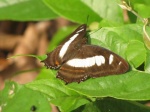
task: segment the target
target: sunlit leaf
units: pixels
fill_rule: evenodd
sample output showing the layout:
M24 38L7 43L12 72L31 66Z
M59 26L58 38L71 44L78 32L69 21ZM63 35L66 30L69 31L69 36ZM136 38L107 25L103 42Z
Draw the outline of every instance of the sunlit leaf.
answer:
M101 19L95 12L83 3L81 1L77 0L65 1L67 0L59 0L59 4L58 1L54 0L44 0L44 1L50 8L51 9L56 13L61 16L75 22L82 23L86 23L88 15L91 18L88 18L88 24L92 22L96 22L95 21L99 22Z
M16 20L23 21L40 20L44 20L53 19L57 17L57 15L51 10L40 0L1 0L0 3L0 15L1 13L0 19L3 20Z

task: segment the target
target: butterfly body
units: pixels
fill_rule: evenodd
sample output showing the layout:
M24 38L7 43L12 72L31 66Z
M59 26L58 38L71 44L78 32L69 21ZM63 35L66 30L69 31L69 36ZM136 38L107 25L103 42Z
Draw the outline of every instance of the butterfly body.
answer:
M69 34L70 39L63 44L59 46L54 50L51 52L47 54L47 58L41 62L44 62L47 67L51 69L58 69L57 76L57 78L59 78L63 80L67 83L76 82L80 82L85 80L90 77L98 77L116 74L121 74L126 72L129 68L129 66L127 62L122 58L116 54L102 47L94 45L88 45L87 42L87 38L85 38L86 30L86 25L84 24L80 26L70 35Z

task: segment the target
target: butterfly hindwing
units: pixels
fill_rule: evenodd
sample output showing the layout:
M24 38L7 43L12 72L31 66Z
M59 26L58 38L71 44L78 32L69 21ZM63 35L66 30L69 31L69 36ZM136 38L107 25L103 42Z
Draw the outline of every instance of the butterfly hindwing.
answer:
M65 81L66 83L67 84L73 82L79 82L83 81L87 79L87 77L85 69L81 68L78 68L70 66L65 63L62 67L61 65L61 67L58 71L57 76L57 78L59 78Z
M72 59L69 60L61 66L58 72L58 76L56 77L59 77L64 80L68 83L73 82L80 82L84 80L89 77L99 77L108 75L119 74L123 73L127 71L129 67L127 62L122 58L116 54L104 48L98 46L92 45L85 45L81 47L81 48Z

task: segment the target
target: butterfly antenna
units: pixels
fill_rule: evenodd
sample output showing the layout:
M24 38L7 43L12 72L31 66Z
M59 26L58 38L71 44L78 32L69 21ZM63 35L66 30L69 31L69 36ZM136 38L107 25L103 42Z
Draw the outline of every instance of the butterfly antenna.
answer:
M86 24L88 24L89 16L89 14L87 17Z

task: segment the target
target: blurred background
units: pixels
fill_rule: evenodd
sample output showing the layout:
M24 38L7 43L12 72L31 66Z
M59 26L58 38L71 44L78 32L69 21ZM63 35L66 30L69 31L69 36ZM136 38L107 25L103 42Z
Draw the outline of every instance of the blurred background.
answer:
M9 58L15 55L23 54L42 55L48 53L48 46L51 46L51 42L52 38L60 28L66 28L64 27L70 25L74 24L70 22L69 21L62 18L58 18L58 19L48 21L32 22L26 22L6 21L1 21L0 24L0 89L1 91L4 87L6 79L7 80L11 80L16 82L20 84L24 84L33 81L39 73L41 68L43 67L43 63L40 63L40 61L33 57L23 56L16 57L14 58ZM57 108L56 107L52 105L53 111L53 112L57 112Z
M24 54L26 54L43 55L47 53L47 49L50 41L55 34L59 28L64 27L68 25L71 25L72 23L62 18L59 18L54 20L49 21L33 22L25 22L5 21L1 21L0 24L0 88L1 90L4 86L4 81L7 80L12 80L21 84L23 84L32 81L36 77L39 72L39 68L44 65L41 62L35 58L25 56L21 56L13 58L8 58L15 55Z

